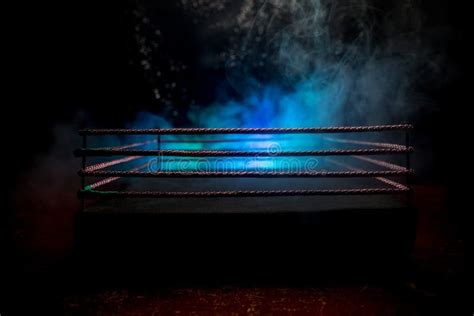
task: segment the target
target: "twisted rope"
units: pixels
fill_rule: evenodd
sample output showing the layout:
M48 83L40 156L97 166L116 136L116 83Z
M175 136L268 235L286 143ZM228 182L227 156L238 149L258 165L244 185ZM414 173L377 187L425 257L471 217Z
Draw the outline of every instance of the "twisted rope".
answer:
M251 138L244 138L212 139L163 139L159 142L164 143L222 143L243 142L255 142L273 140L273 138L265 137L255 137ZM281 137L277 139L280 140L284 140L287 138L283 137Z
M99 163L93 165L87 166L85 170L88 171L94 171L107 168L108 167L128 162L142 158L142 156L128 156L130 157L126 157L113 160L105 162Z
M96 189L97 188L113 182L120 179L120 177L111 177L109 178L108 178L101 180L89 185L88 187L92 189Z
M109 149L79 149L75 151L75 156L161 156L176 156L199 157L243 157L260 156L275 157L298 156L328 156L351 155L376 155L385 154L410 153L414 151L413 147L404 148L387 148L365 149L347 149L325 150L297 151L283 151L279 152L259 151L236 151L214 150L131 150Z
M380 177L375 177L373 178L381 182L389 185L397 189L409 191L409 187L406 186L398 182L388 179L378 176ZM332 159L328 159L329 162L334 164L345 168L355 172L359 172L363 171L363 170L350 165L345 163L336 161Z
M122 178L121 176L113 176L98 181L89 185L88 184L88 188L93 189L97 188L116 181ZM148 163L146 163L132 169L131 170L130 172L137 172L142 169L148 166Z
M389 131L408 130L413 129L413 126L409 124L398 124L396 125L385 125L363 126L335 127L300 128L179 128L157 129L83 129L79 131L80 135L140 135L188 134L190 135L201 134L274 134L319 133L336 133L359 132Z
M396 170L405 170L405 167L395 164L380 160L366 157L358 156L352 156L352 158L358 159L364 161L375 164L376 165L387 168L387 169Z
M288 196L302 196L325 195L355 195L378 194L392 194L408 192L409 188L367 188L363 189L332 189L310 190L271 190L261 191L257 190L233 191L209 191L187 192L171 192L149 191L99 191L88 189L79 191L80 196L85 197L95 196L106 197L130 197L145 198L149 197L158 198L188 198L193 197L197 198L216 197L265 197Z
M103 162L88 166L86 168L87 171L93 171L102 169L119 164L121 164L142 158L142 156L128 156L130 157L125 157L105 162ZM114 147L100 148L101 149L107 149L122 150L124 149L138 147L157 142L157 140L151 140L149 141L139 142L126 145L123 145Z
M341 143L353 144L360 145L366 145L379 147L388 148L396 148L394 149L407 148L405 147L407 146L398 144L390 143L386 143L367 141L363 141L347 139L325 137L324 139L332 142Z
M139 142L125 145L124 145L112 147L102 147L97 149L114 149L119 150L131 148L143 146L148 144L157 143L157 140L150 140L148 141Z
M375 179L381 182L402 190L406 188L407 190L408 188L408 187L398 182L394 181L393 180L382 177L376 177Z
M328 171L298 172L281 172L277 171L263 172L244 171L226 172L201 172L197 171L187 172L153 172L131 171L103 171L81 170L79 171L79 175L84 176L94 176L99 177L103 176L124 177L142 177L146 178L163 177L181 178L182 177L259 177L266 178L289 177L366 177L389 176L398 176L410 174L413 174L413 170L405 170L373 171L336 171L332 172Z

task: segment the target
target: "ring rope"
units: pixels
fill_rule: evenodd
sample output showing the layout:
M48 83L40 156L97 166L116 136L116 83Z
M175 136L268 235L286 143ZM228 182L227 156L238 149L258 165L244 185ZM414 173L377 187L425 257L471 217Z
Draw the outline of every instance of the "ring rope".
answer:
M115 165L124 163L139 159L143 157L144 156L128 156L130 157L125 157L109 161L103 162L88 166L84 169L87 171L94 171L107 168ZM152 141L147 141L141 142L125 145L113 147L101 148L102 149L109 149L122 150L124 149L138 147L157 142L157 140L150 140Z
M109 149L120 150L129 148L133 148L143 146L148 144L157 143L157 140L150 140L148 141L140 142L124 145L113 147L109 147L97 148L100 149Z
M388 148L407 148L405 147L407 146L398 144L390 143L386 143L367 141L363 141L347 139L335 138L325 137L324 139L332 142L343 143L353 144L362 145L366 145L379 147Z
M269 138L260 137L256 138L240 138L218 139L161 139L160 142L163 143L219 143L246 142L256 142L274 140L273 138ZM284 140L287 138L281 137L279 137L278 140Z
M193 197L197 198L216 197L266 197L289 196L303 196L326 195L346 195L389 194L409 192L410 188L375 188L353 189L332 189L310 190L266 190L268 191L252 190L224 191L207 191L185 192L179 192L167 191L163 192L159 191L101 191L93 190L89 187L79 192L80 196L86 197L90 196L111 197L141 197L145 198L149 197L158 198L178 198Z
M98 181L87 186L87 188L94 189L105 185L113 182L122 178L122 176L111 176L113 177L106 178ZM142 169L148 166L148 163L146 163L132 169L131 168L131 172L137 172Z
M359 156L350 156L353 158L368 162L372 163L379 166L384 167L388 169L395 170L405 170L406 168L402 166L384 161L367 157Z
M413 174L413 170L408 170L373 171L365 171L361 170L353 171L327 171L305 172L281 172L277 171L263 172L241 171L229 172L201 172L197 171L187 172L154 172L132 171L98 171L80 170L78 175L85 176L94 176L98 177L105 176L130 177L143 177L147 178L170 177L174 178L187 177L259 177L266 178L289 177L365 177L388 176L397 176Z
M177 128L155 129L83 129L79 131L79 134L83 136L88 135L141 135L188 134L190 135L195 134L280 134L303 133L335 133L358 132L389 131L404 131L413 129L412 124L399 124L395 125L385 125L363 126L329 127L305 128Z
M116 165L128 162L142 158L144 157L142 156L128 156L130 157L125 157L117 159L88 166L85 169L85 171L90 172L99 170L107 168Z
M406 186L398 182L382 177L375 177L373 178L381 182L389 185L397 189L402 190L408 190L410 189ZM332 159L328 159L328 161L332 163L350 170L359 172L363 170L350 165L345 163L336 161Z
M347 149L325 150L297 151L283 151L279 152L259 151L203 150L131 150L109 149L89 149L83 148L75 151L76 156L155 156L176 156L199 157L238 157L261 156L274 157L297 156L323 156L356 155L378 155L385 154L410 153L415 150L411 147L405 147L401 148L385 148L363 149Z

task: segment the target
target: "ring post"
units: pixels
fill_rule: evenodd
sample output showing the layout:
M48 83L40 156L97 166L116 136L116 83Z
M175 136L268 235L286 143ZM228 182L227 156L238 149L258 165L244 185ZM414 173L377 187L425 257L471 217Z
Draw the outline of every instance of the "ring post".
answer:
M161 139L161 134L158 134L157 137L157 148L158 152L157 161L157 171L161 171Z
M410 152L408 151L410 147L410 131L408 128L405 132L405 145L407 150L406 155L406 168L407 170L411 170ZM410 208L412 205L412 198L411 177L409 173L407 173L406 178L406 186L410 189L407 193L407 203Z
M86 155L84 152L82 155L82 170L85 170L86 168ZM82 137L82 148L86 149L87 147L87 137L88 136L84 135ZM81 189L84 190L85 190L85 175L83 174L81 174ZM84 211L85 205L84 197L85 196L81 195L81 210Z

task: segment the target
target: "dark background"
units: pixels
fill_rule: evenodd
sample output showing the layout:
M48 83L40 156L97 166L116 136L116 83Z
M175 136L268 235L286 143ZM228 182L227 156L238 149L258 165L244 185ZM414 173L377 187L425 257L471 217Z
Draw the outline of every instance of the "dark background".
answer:
M9 16L6 29L8 42L4 44L9 56L5 60L10 71L5 79L7 92L2 103L3 167L3 200L7 206L1 209L2 235L2 276L17 276L37 271L17 253L22 253L15 236L16 193L23 182L18 181L20 175L27 175L34 166L35 158L50 149L54 137L53 128L59 124L81 125L85 122L100 127L122 127L140 109L160 113L162 105L156 103L149 82L139 67L131 61L137 60L137 47L133 37L133 20L130 13L135 4L124 1L85 1L22 2L6 12ZM471 144L470 133L467 129L471 112L470 87L468 72L470 10L466 4L438 0L420 2L428 18L428 24L449 29L448 36L438 44L446 49L452 76L441 84L427 84L422 88L437 110L419 114L415 122L417 134L430 138L434 164L430 171L418 177L416 183L434 183L447 189L449 218L459 224L460 235L469 230L468 209L464 202L466 184L459 181L457 175L469 169L469 154L465 148ZM224 76L222 69L204 74L198 67L194 67L197 46L192 27L187 18L169 6L162 4L163 19L159 23L165 34L176 39L166 42L168 53L188 62L191 68L184 79L189 82L190 92L196 102L205 103L215 97L214 83ZM175 126L185 126L189 124L184 114L187 108L186 102L180 100L176 109L179 113L174 119ZM214 79L198 80L203 77ZM5 292L11 292L7 285Z

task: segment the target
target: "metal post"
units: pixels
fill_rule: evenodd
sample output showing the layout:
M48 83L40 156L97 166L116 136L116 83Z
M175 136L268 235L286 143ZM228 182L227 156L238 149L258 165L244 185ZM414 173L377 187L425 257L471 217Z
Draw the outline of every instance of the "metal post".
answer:
M326 169L326 157L323 156L318 158L319 160L319 162L318 167L321 168ZM324 150L326 149L326 136L316 135L316 137L320 137L321 141L321 149Z
M157 171L161 171L161 153L159 153L157 159ZM159 133L157 136L157 150L160 151L161 149L161 136Z
M85 149L87 148L87 137L88 136L84 135L82 137L82 148ZM82 170L85 170L86 168L86 156L83 152L82 157ZM85 181L85 176L83 175L81 175L81 189L84 190L86 186ZM84 197L85 196L81 195L81 210L84 211L85 205Z
M406 168L409 172L411 169L410 154L409 150L410 146L410 139L409 130L406 130L405 135L405 144L407 152L406 153ZM411 175L407 173L406 178L406 184L409 189L407 193L407 202L408 206L412 207L412 196L411 179Z

